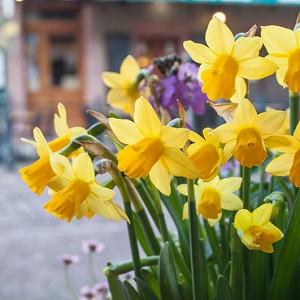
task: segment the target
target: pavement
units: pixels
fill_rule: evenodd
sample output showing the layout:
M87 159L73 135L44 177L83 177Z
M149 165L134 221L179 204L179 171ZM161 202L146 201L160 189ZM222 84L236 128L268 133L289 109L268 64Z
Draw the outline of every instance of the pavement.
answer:
M82 240L95 239L105 244L105 250L100 254L96 254L94 262L95 270L100 283L105 279L101 271L108 261L115 262L126 260L130 257L129 247L125 222L115 222L96 217L90 220L73 221L69 223L56 219L43 210L43 204L48 198L46 193L39 197L30 192L19 176L16 170L8 171L0 166L0 300L67 300L72 299L65 286L63 267L59 258L63 254L75 254L80 256L80 263L70 266L69 273L73 288L78 292L81 287L90 284L87 255L81 250Z

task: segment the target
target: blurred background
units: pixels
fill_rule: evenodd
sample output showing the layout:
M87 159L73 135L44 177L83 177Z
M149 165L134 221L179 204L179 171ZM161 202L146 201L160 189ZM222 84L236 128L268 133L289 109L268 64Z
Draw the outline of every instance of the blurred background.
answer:
M66 224L47 215L42 210L43 200L48 199L46 194L40 200L32 194L20 180L16 170L20 166L35 157L32 147L20 143L20 137L31 137L33 128L38 125L48 137L53 136L53 114L59 101L63 102L67 108L70 125L88 126L93 122L85 112L88 107L107 113L106 90L99 75L105 70L118 71L121 61L129 53L136 57L142 68L148 66L155 57L175 53L187 58L182 47L183 41L188 39L203 42L207 24L214 14L225 21L235 33L247 31L253 24L262 25L275 24L293 28L300 5L300 0L230 0L126 1L34 0L0 0L0 211L0 299L49 300L72 299L64 287L63 265L59 258L62 253L79 254L82 258L78 265L71 266L71 278L77 291L81 286L90 284L88 277L87 256L81 251L81 241L92 238L104 243L106 250L96 255L97 268L95 272L100 281L104 280L101 271L107 261L118 261L128 258L129 250L127 243L126 228L123 223L114 223L97 219ZM250 97L260 111L268 105L283 109L287 108L287 92L278 86L274 77L250 83ZM207 117L211 123L215 122L215 113L208 111Z

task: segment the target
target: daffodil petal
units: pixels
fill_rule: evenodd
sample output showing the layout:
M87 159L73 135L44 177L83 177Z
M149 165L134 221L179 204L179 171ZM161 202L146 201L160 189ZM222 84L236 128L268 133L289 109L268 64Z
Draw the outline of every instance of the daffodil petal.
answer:
M212 227L216 225L218 223L222 216L222 213L220 213L219 212L218 217L217 219L213 219L209 218L207 220L208 224Z
M178 149L183 148L186 143L187 142L189 133L187 129L181 128L176 128L164 126L163 125L162 130L161 139L165 147L176 148Z
M158 190L162 193L166 195L170 195L171 190L170 185L171 179L171 175L169 170L167 166L161 158L160 160L156 162L149 172L149 176L151 181Z
M252 217L251 213L247 210L245 209L241 209L236 213L234 221L234 227L239 230L244 231L248 229L252 224Z
M300 142L300 123L299 121L294 131L293 136L299 140Z
M73 170L75 174L75 176L79 178L81 180L88 183L91 182L95 181L95 177L93 164L91 159L88 154L84 152L75 157L73 163Z
M234 43L234 37L232 33L225 23L220 20L217 18L213 17L209 23L208 26L205 37L206 42L209 47L217 54L230 54L232 50Z
M149 101L145 98L141 97L135 102L134 120L137 126L140 130L142 132L147 136L154 137L156 137L160 135L162 126L160 121L157 115Z
M199 143L201 144L205 143L205 142L204 138L197 133L191 130L189 130L189 140L195 143Z
M245 232L242 237L241 240L242 242L248 249L253 250L257 250L260 248L254 244L253 235L251 233L247 232Z
M228 142L224 145L223 152L223 157L222 164L224 164L232 157L234 148L236 143L236 141L234 140L232 140Z
M266 147L270 149L275 151L288 153L292 154L296 152L300 147L300 143L295 137L287 135L273 135L265 139L265 143Z
M122 77L119 73L113 72L103 72L102 75L102 79L106 86L107 86L111 88L122 88L123 84L124 84L123 81Z
M286 82L285 84L284 80L287 70L288 67L287 66L285 67L279 68L276 73L276 78L279 84L285 88L286 86L287 88Z
M36 142L36 146L37 152L40 157L43 156L47 156L51 154L52 152L41 130L37 127L35 127L33 131L34 138Z
M50 180L47 185L52 191L57 192L61 190L68 185L69 181L66 177L60 176L56 176L51 179Z
M143 139L144 137L140 130L137 127L134 122L125 119L109 118L109 124L113 132L116 136L120 142L131 145L136 143Z
M68 178L73 177L73 172L71 164L69 160L65 156L55 153L53 153L50 157L50 164L53 171L56 175L61 176Z
M218 190L221 192L232 192L237 191L240 187L242 182L242 178L240 177L228 177L230 178L225 178L220 180L218 184Z
M295 29L294 32L296 39L298 47L300 47L300 31L299 27L296 31Z
M185 154L181 152L182 151L176 149L166 148L163 155L163 158L170 171L171 175L189 178L196 178L197 176L197 171L192 163Z
M128 55L123 61L121 65L120 72L121 74L127 82L132 83L133 83L136 81L140 68L136 60L130 55Z
M253 104L247 99L243 99L239 104L236 110L234 118L234 121L241 124L251 124L255 119L257 115L256 109L255 108Z
M269 53L272 54L283 54L291 51L297 47L296 37L295 36L293 31L289 29L280 26L270 25L268 26L262 26L261 29L261 34L263 41L264 45Z
M263 229L268 231L272 232L272 235L274 235L274 241L272 242L275 242L279 240L283 237L283 234L280 229L275 226L275 225L270 222L267 222L266 224L262 226Z
M293 163L294 155L295 154L283 154L274 159L267 165L266 170L269 174L276 176L288 176Z
M233 211L235 210L239 210L243 208L243 203L241 199L235 194L227 192L222 192L221 195L221 205L222 209Z
M247 86L244 79L241 76L237 75L235 79L235 91L234 95L230 98L230 101L234 103L239 103L244 99L247 92Z
M269 222L272 212L272 204L270 203L266 203L268 204L264 204L255 209L252 214L252 221L254 225L261 226Z
M226 123L219 126L211 132L211 135L215 136L219 139L221 143L226 143L230 141L235 139L237 135L237 131L235 126L233 124L229 123Z
M188 195L188 191L187 184L181 184L177 186L177 190L183 195L187 196Z
M268 111L261 113L257 115L256 124L256 125L259 129L262 136L265 137L275 133L279 131L279 130L282 126L286 118L286 113L285 111L275 110L271 110L273 111Z
M247 79L254 80L261 79L271 75L276 72L277 68L276 64L262 57L258 57L256 58L250 59L239 62L239 69L238 74L243 77Z
M212 64L215 60L216 59L216 55L206 46L202 44L196 43L192 41L188 40L190 41L185 41L183 44L184 49L185 49L192 59L194 61L200 64L204 63L208 63Z
M104 187L96 183L94 183L91 187L91 192L97 195L98 198L104 201L108 201L112 200L115 194L115 192L110 189Z
M183 220L187 220L189 217L188 207L188 203L185 203L183 207Z
M232 55L239 61L246 60L248 59L257 57L262 46L262 39L259 37L241 37L236 40L234 47Z
M87 201L83 201L79 207L78 211L77 212L76 218L78 219L82 219L83 217L87 215L88 211L88 205Z
M134 104L136 99L132 99L125 89L117 88L118 89L113 88L108 92L107 99L108 102L112 107L123 110L123 111L132 115L134 110Z
M203 82L202 77L202 73L205 71L210 69L212 65L213 64L201 64L198 71L198 78L200 82Z

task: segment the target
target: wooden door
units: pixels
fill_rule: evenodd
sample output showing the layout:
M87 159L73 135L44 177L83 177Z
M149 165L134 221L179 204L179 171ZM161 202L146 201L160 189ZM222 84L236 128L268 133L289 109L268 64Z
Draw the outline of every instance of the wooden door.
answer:
M27 59L26 65L27 73L28 108L34 115L34 123L51 133L53 118L53 114L56 110L58 102L64 103L67 109L70 122L71 125L83 125L83 71L81 33L80 19L74 20L39 20L26 23L25 28L25 39Z

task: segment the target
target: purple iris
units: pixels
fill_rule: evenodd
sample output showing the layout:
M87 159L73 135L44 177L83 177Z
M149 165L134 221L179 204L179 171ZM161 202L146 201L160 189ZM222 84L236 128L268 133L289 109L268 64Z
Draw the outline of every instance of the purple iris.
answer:
M201 85L197 77L198 68L195 64L191 63L182 63L179 67L176 75L172 75L165 78L160 81L161 89L160 97L159 102L163 108L170 112L172 116L178 109L177 100L180 100L185 108L186 110L190 107L195 114L199 115L203 115L205 112L205 106L207 99L206 95L201 91Z

